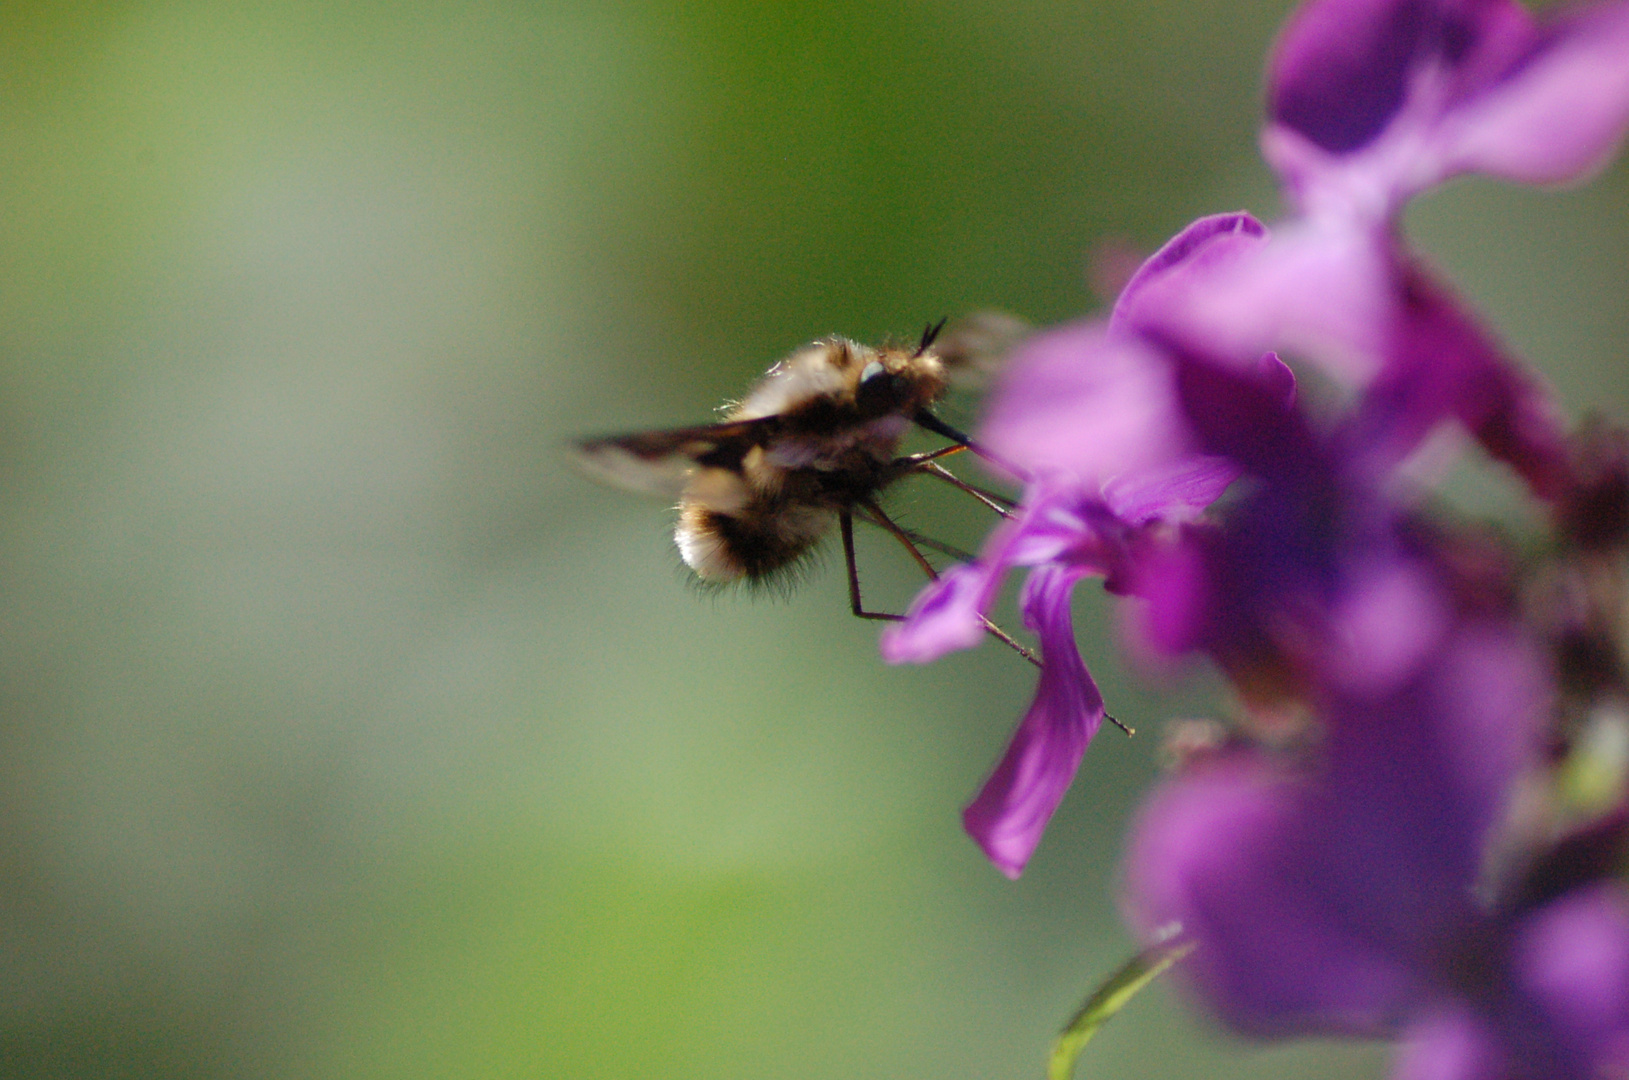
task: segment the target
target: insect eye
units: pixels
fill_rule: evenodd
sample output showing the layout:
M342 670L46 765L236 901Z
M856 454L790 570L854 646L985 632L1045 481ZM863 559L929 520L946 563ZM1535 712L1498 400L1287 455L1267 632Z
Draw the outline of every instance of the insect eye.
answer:
M896 409L902 396L903 384L899 376L887 370L880 361L872 361L862 370L855 398L857 407L862 415L871 416L881 415Z

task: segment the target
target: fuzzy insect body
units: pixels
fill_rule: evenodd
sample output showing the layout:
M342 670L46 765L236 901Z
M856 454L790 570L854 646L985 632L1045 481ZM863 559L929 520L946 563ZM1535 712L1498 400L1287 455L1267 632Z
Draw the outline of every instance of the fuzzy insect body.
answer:
M683 560L703 583L771 582L807 557L840 519L857 511L868 517L875 498L888 485L920 467L921 459L898 454L902 438L912 423L937 424L927 411L949 387L944 364L932 349L934 326L915 347L871 347L837 336L814 341L777 363L720 423L588 440L578 444L578 459L592 474L618 486L676 498L679 518L674 537Z

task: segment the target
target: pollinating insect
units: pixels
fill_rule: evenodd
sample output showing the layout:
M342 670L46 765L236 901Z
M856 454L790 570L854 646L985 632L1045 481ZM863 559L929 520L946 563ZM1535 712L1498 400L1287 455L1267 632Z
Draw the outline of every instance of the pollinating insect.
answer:
M972 335L959 334L935 349L944 321L928 327L914 346L869 347L841 337L823 338L800 348L775 365L719 423L586 440L577 445L579 463L592 475L620 487L677 499L675 542L685 563L703 583L767 583L799 565L837 525L843 543L853 613L863 618L898 618L863 609L854 558L853 523L857 517L892 534L930 577L935 573L918 546L946 548L898 526L877 503L881 491L912 474L934 475L1004 515L1010 505L998 496L958 479L937 461L962 450L990 455L930 411L950 387L946 358L960 365L976 339L981 350L992 329L987 316ZM949 445L924 453L900 454L902 438L913 424L950 440ZM990 631L1029 655L993 626Z

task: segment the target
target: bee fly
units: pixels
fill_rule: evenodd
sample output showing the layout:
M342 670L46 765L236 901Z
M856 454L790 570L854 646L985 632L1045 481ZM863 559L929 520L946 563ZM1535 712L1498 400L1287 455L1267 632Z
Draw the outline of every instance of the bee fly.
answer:
M938 576L919 548L925 545L965 559L966 555L898 526L876 501L883 490L908 475L927 474L957 487L1001 515L1009 513L1010 502L961 480L937 463L940 459L966 449L994 461L986 451L929 411L950 386L943 354L957 349L934 346L945 321L925 329L915 346L868 347L841 337L825 337L799 349L775 365L719 423L586 440L576 444L579 463L593 476L622 488L677 499L676 544L685 563L703 584L771 583L798 566L836 524L842 540L852 613L861 618L897 620L903 617L864 609L854 555L853 522L857 517L884 530L900 542L929 577ZM900 455L901 439L912 424L950 440L950 445L923 453ZM987 620L986 629L1035 664L1036 656Z

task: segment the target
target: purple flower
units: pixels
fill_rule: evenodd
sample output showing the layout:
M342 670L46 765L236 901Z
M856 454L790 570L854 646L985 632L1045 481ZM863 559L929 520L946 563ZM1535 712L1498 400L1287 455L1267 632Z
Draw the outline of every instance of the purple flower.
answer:
M1376 223L1389 222L1408 198L1458 173L1479 172L1528 183L1552 183L1580 179L1608 161L1629 122L1629 6L1621 2L1571 7L1539 24L1515 0L1315 0L1298 10L1279 39L1269 66L1268 125L1263 135L1263 151L1302 210L1315 215L1340 215Z
M1426 524L1398 500L1397 469L1445 421L1457 422L1491 458L1511 466L1538 497L1569 508L1580 486L1557 413L1540 381L1510 358L1397 238L1397 219L1405 200L1454 174L1476 170L1532 183L1577 179L1606 160L1629 122L1629 3L1574 9L1539 27L1516 5L1495 0L1316 0L1291 20L1271 65L1265 150L1299 212L1269 239L1143 300L1143 332L1177 358L1176 401L1192 449L1234 461L1254 482L1220 520L1187 528L1137 567L1145 637L1167 651L1203 650L1220 664L1247 703L1296 703L1308 716L1301 742L1274 752L1245 742L1198 761L1154 794L1134 830L1126 867L1126 909L1144 933L1177 920L1199 945L1186 964L1195 990L1231 1028L1256 1035L1375 1035L1401 1040L1397 1075L1415 1080L1616 1075L1629 1067L1629 889L1612 879L1616 860L1545 858L1514 882L1492 875L1488 848L1518 781L1533 773L1551 706L1553 672L1517 611L1507 569L1468 539ZM1282 348L1320 364L1356 391L1347 410L1325 417L1281 410L1241 372L1262 348Z
M1398 559L1392 570L1413 579L1411 590L1388 589L1337 607L1395 627L1417 618L1427 629L1382 678L1332 676L1320 686L1326 743L1321 758L1280 760L1254 748L1227 751L1171 781L1147 803L1131 840L1127 874L1128 905L1138 926L1178 917L1206 946L1195 968L1201 983L1228 986L1217 1002L1236 1027L1261 1032L1283 1029L1357 1031L1397 1013L1404 979L1397 956L1427 947L1471 910L1486 831L1502 811L1512 781L1532 763L1547 682L1534 648L1508 620L1477 618L1455 611L1437 568L1413 559ZM1320 955L1350 956L1362 979L1290 958ZM1283 947L1261 947L1271 938L1283 938Z
M1041 637L1044 660L1034 701L1018 726L1001 761L963 814L964 826L997 868L1013 879L1020 875L1069 785L1089 743L1105 716L1103 699L1076 650L1069 607L1070 591L1084 571L1050 564L1035 571L1026 581L1021 602L1025 625Z
M1104 504L1077 499L1067 488L1053 493L1034 485L1017 515L997 527L978 562L951 568L917 598L904 621L884 630L881 646L884 658L890 663L931 661L949 650L969 647L983 638L982 614L989 608L1007 569L1014 565L1039 565L1026 582L1020 602L1026 627L1038 635L1042 664L1036 693L999 763L963 814L964 826L998 869L1013 879L1020 875L1077 770L1086 747L1106 716L1103 699L1077 651L1068 602L1075 583L1089 572L1103 573L1119 559L1126 530Z
M1364 456L1371 475L1382 476L1406 459L1443 420L1455 420L1492 459L1512 467L1538 497L1552 501L1560 495L1570 479L1567 443L1559 411L1547 389L1533 373L1507 355L1448 292L1415 265L1398 266L1385 367L1369 386L1358 413L1349 422L1349 441Z
M882 639L886 659L921 663L983 639L985 616L1010 568L1028 569L1020 606L1042 649L1041 683L1004 756L964 815L967 829L1004 873L1020 874L1104 717L1104 702L1077 652L1067 605L1083 576L1132 601L1134 640L1157 653L1207 656L1232 683L1241 724L1230 743L1196 756L1147 803L1131 837L1123 893L1130 920L1149 937L1176 921L1198 946L1184 964L1195 991L1233 1029L1253 1035L1367 1035L1399 1040L1397 1076L1413 1080L1478 1080L1629 1075L1629 888L1615 877L1629 847L1629 805L1581 829L1524 833L1511 823L1513 792L1532 791L1569 731L1555 723L1629 694L1621 635L1622 590L1603 581L1598 563L1629 548L1625 452L1602 443L1594 465L1568 438L1548 391L1402 243L1398 220L1408 199L1456 174L1475 171L1538 184L1577 179L1603 164L1629 126L1629 0L1566 9L1538 23L1512 0L1312 0L1290 21L1271 62L1263 146L1296 212L1271 234L1245 213L1200 219L1171 241L1133 276L1108 320L1071 324L1037 336L1018 352L979 431L982 443L1031 477L1019 508L993 531L975 563L950 569ZM1446 425L1456 426L1556 510L1557 549L1585 556L1549 555L1557 611L1520 596L1515 560L1489 541L1425 513L1402 468ZM1302 402L1279 352L1318 365L1343 385L1320 409Z
M1539 24L1511 0L1317 0L1302 7L1281 36L1269 72L1269 118L1262 145L1299 214L1278 228L1271 242L1161 303L1153 321L1190 347L1239 361L1276 349L1315 361L1355 388L1376 386L1369 434L1374 467L1383 471L1405 457L1443 420L1457 420L1493 457L1514 467L1542 498L1555 498L1564 481L1565 463L1548 393L1535 377L1510 360L1398 239L1396 221L1406 200L1453 175L1475 171L1538 184L1580 179L1606 162L1629 125L1629 2L1571 8Z
M1507 354L1468 311L1384 230L1361 231L1305 218L1286 225L1266 243L1180 292L1165 295L1151 318L1156 331L1185 348L1236 364L1267 349L1284 349L1313 361L1367 395L1358 403L1363 415L1351 421L1352 438L1371 477L1383 478L1408 458L1444 421L1457 422L1491 457L1514 468L1541 498L1555 498L1567 473L1564 435L1555 404L1543 382Z
M1036 475L1049 475L1091 491L1106 485L1146 485L1165 473L1187 471L1196 448L1176 393L1177 368L1161 338L1144 332L1159 327L1163 313L1188 301L1193 291L1212 287L1212 281L1266 243L1266 229L1247 213L1213 215L1193 222L1146 261L1121 292L1110 319L1075 322L1037 335L1018 352L996 387L980 430L981 440L1000 455ZM1287 393L1293 392L1294 378L1275 361L1273 366Z
M1231 1028L1254 1035L1324 1034L1392 1037L1403 1042L1396 1076L1417 1080L1614 1075L1629 1064L1629 890L1609 881L1610 858L1580 874L1576 854L1530 871L1519 888L1490 879L1485 858L1491 833L1505 813L1515 782L1537 763L1541 728L1548 715L1549 677L1539 651L1509 612L1489 611L1430 558L1399 565L1417 584L1407 595L1370 597L1356 606L1400 629L1423 616L1424 628L1389 671L1334 674L1320 688L1326 743L1315 752L1279 753L1241 746L1195 762L1153 795L1133 829L1124 877L1128 916L1145 934L1176 919L1199 944L1184 966L1193 989Z
M1134 566L1149 534L1193 519L1228 487L1241 470L1223 457L1201 453L1180 406L1180 363L1137 332L1139 298L1148 288L1180 280L1194 267L1225 261L1241 245L1259 242L1263 230L1247 214L1202 219L1153 256L1125 290L1110 323L1081 323L1042 335L1025 346L1003 382L981 436L998 454L1035 475L1016 514L995 529L976 563L952 568L917 598L904 621L884 630L881 647L888 662L924 662L983 640L983 619L1010 567L1034 567L1020 598L1026 626L1039 636L1042 670L1036 694L1000 761L964 814L964 825L995 865L1010 877L1019 876L1076 772L1086 747L1105 717L1103 700L1078 653L1069 614L1069 595L1081 576L1098 575L1113 592L1140 576ZM1294 379L1273 357L1261 364L1258 377L1280 401L1293 397Z
M1165 653L1205 652L1237 682L1245 699L1298 698L1319 709L1330 686L1383 681L1414 663L1438 628L1420 602L1419 537L1410 536L1396 499L1398 470L1445 421L1459 424L1491 457L1512 467L1541 499L1562 499L1571 481L1566 439L1549 394L1397 240L1396 219L1406 199L1456 173L1477 170L1534 182L1576 178L1605 161L1629 120L1629 0L1534 23L1517 5L1496 0L1319 0L1304 7L1281 38L1271 69L1265 149L1299 213L1272 236L1246 213L1197 220L1142 266L1117 302L1110 320L1071 324L1038 336L1021 349L993 397L980 440L1033 477L1017 512L993 532L975 564L950 569L882 639L889 662L924 662L983 639L983 619L1011 566L1032 567L1023 616L1040 640L1044 675L1007 753L965 815L969 831L1008 875L1020 872L1104 716L1102 700L1079 658L1067 617L1068 595L1081 576L1101 576L1109 592L1139 597L1143 640ZM1280 347L1321 365L1354 389L1348 409L1313 418L1296 404L1294 378L1274 353ZM1205 510L1241 475L1251 482L1222 517L1206 521ZM1402 625L1394 619L1412 601L1420 609Z

